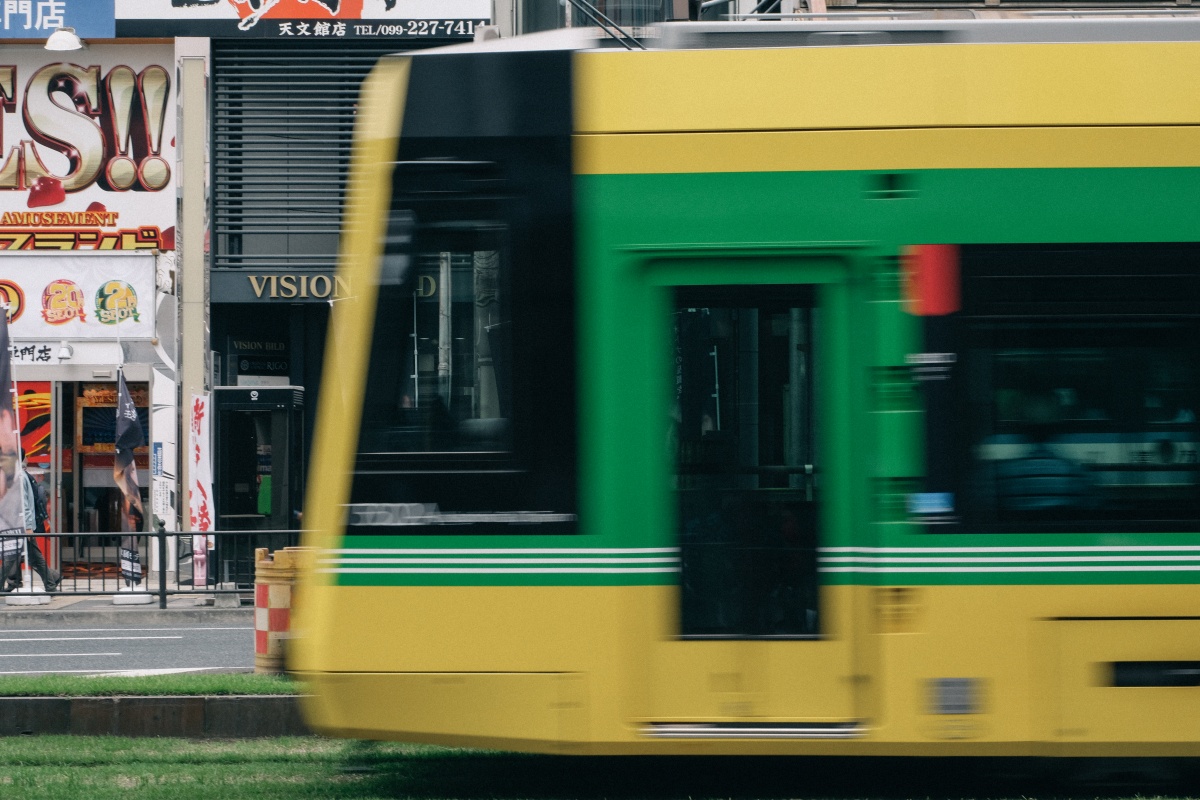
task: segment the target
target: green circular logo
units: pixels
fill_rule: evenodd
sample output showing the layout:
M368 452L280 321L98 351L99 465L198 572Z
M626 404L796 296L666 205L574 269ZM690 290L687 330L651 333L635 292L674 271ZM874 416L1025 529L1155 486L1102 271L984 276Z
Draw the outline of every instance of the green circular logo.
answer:
M139 321L137 295L132 286L122 280L110 280L102 284L96 295L96 317L99 322L108 325L115 325L131 318L135 322Z

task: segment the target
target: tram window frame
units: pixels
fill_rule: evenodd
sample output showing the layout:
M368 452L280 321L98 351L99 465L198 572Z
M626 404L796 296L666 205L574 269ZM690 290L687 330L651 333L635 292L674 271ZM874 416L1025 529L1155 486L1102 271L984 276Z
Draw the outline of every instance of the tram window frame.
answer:
M381 287L364 396L389 403L399 395L379 395L382 358L400 363L393 338L380 333L404 315L391 313L398 297L411 303L419 259L439 227L444 232L473 219L495 239L499 261L498 294L504 310L492 346L505 351L496 369L500 394L506 396L507 429L489 441L485 425L476 426L483 438L450 446L380 446L385 440L364 406L351 503L389 503L438 510L429 523L354 527L356 533L397 534L577 534L577 465L574 271L569 221L572 206L558 197L569 190L569 173L545 168L545 162L563 158L570 151L538 137L501 137L493 140L409 139L398 163L381 267ZM399 378L395 369L385 375L395 385Z
M1180 532L1200 530L1200 344L1200 310L1189 307L1200 286L1200 243L1102 243L1057 245L977 245L960 247L961 311L923 319L927 353L947 355L950 366L934 380L922 381L926 402L927 491L910 505L913 520L925 523L930 532L995 533L1047 533Z
M495 213L502 200L486 199L481 203L462 198L456 205L476 213L473 219L444 219L438 214L419 222L406 213L393 214L389 221L388 245L380 285L364 409L364 441L359 443L362 455L387 453L410 461L433 460L445 466L459 460L476 461L490 457L502 460L513 452L512 415L515 404L511 340L503 333L513 325L511 263L507 222ZM460 380L469 374L472 406L485 402L476 397L478 376L465 372L460 366L466 348L479 365L477 318L468 320L469 334L475 340L467 345L460 322L464 308L480 305L478 264L469 264L472 274L464 277L463 259L469 254L496 253L495 279L481 291L493 293L496 316L484 327L496 396L486 403L497 408L498 416L477 416L463 412ZM411 434L376 450L364 450L364 444L389 444L388 435L405 431ZM370 431L376 422L393 422L407 416L408 426L393 425ZM496 420L491 430L481 423L472 435L465 426L468 421L482 422ZM449 303L441 303L446 288L440 282L450 279ZM430 266L435 260L446 260L433 275ZM443 312L447 312L445 332L438 328ZM441 335L449 334L443 353ZM379 370L380 359L389 365ZM463 288L469 278L474 285ZM446 387L436 386L445 378ZM428 331L431 316L434 330Z

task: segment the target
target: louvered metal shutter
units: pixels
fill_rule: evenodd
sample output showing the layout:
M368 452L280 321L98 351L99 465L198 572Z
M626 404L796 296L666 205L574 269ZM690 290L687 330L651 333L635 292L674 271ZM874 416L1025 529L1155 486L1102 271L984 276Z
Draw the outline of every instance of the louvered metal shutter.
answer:
M394 41L310 43L213 40L212 69L214 87L212 177L213 268L332 268L335 262L356 105L361 82L380 56L405 49Z

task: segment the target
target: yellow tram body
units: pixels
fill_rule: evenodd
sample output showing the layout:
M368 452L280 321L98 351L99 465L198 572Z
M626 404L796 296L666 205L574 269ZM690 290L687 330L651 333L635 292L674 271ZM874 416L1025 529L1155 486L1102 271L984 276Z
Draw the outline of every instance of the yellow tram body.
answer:
M980 20L969 23L885 22L684 26L645 53L606 46L577 32L452 48L383 60L365 87L340 270L354 294L334 307L305 518L315 555L298 597L289 666L313 690L305 711L317 730L335 735L574 754L708 754L1128 756L1200 754L1200 689L1183 674L1200 666L1200 527L1195 519L1104 519L949 531L911 513L935 457L924 433L934 415L913 375L911 354L925 352L900 253L920 244L1187 243L1200 241L1200 29L1183 19L1165 23ZM380 341L377 314L389 255L406 230L397 213L409 176L408 132L471 164L470 137L521 137L521 115L483 131L488 112L537 103L533 76L563 84L526 123L567 143L563 174L571 230L553 269L573 271L570 318L572 459L550 467L575 475L564 529L475 528L488 522L475 510L450 520L446 500L413 528L402 514L429 498L370 489L424 468L363 460L380 449L363 419L372 353L408 340ZM660 434L670 391L669 292L686 287L685 299L728 285L755 289L796 284L813 334L816 481L786 503L820 502L810 611L820 622L802 635L686 635L681 626L688 556L674 494L683 483ZM1145 479L1190 498L1194 440L1179 426L1171 475ZM421 123L431 91L467 109L461 122ZM524 252L538 282L538 247L520 245L520 221L507 228L518 269ZM495 71L493 93L454 81ZM1150 678L1120 678L1124 664L1138 665ZM1134 468L1112 462L1110 488ZM843 44L853 33L881 44Z

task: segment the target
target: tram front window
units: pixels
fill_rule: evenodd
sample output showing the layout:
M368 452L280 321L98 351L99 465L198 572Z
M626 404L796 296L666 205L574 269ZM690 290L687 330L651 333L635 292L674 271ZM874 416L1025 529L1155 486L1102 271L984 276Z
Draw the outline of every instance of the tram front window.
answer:
M446 219L431 213L414 228L402 216L393 222L393 250L385 260L369 388L365 405L363 449L394 453L511 451L510 295L505 247L506 225L495 219Z
M684 288L676 291L674 314L675 344L671 416L682 563L681 634L686 637L804 637L818 634L817 544L812 389L812 295L808 287L771 287Z
M352 502L382 504L421 511L394 524L365 526L363 532L405 534L576 533L574 289L570 242L561 235L564 205L554 205L555 215L539 205L557 196L543 187L544 170L521 168L522 160L550 150L541 142L465 141L409 143L411 149L438 154L462 150L457 157L404 158L398 165L382 258ZM491 147L497 159L467 158Z

